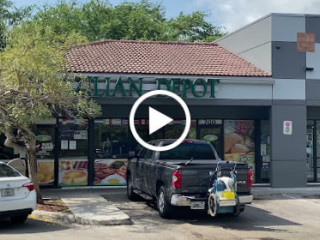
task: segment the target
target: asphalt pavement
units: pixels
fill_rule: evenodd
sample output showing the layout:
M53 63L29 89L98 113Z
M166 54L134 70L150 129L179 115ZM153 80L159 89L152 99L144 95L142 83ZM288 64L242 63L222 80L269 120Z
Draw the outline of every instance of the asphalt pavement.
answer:
M213 219L206 214L185 209L179 212L175 218L170 220L162 219L152 204L144 201L132 202L127 200L125 189L116 189L81 190L81 192L102 195L110 205L111 204L130 217L132 224L128 225L108 226L69 224L56 224L30 219L23 225L12 225L7 222L0 222L0 240L7 240L77 240L93 239L106 240L128 240L158 240L191 240L234 239L238 240L251 239L267 240L290 239L296 240L305 239L319 239L318 225L320 221L320 188L314 188L306 190L293 189L269 191L265 188L260 190L256 188L252 190L261 194L255 194L255 199L252 205L247 206L244 212L237 218L227 215L221 215ZM69 194L76 190L54 190L60 192L67 191ZM57 197L53 190L49 192Z

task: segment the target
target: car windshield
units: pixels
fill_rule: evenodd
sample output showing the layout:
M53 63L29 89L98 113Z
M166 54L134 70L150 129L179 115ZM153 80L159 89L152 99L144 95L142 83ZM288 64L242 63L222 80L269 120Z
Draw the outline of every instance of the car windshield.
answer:
M4 164L0 164L0 177L16 177L21 175L16 171L14 170L10 167Z
M172 159L183 160L190 159L199 160L203 160L207 159L214 160L215 158L214 153L212 149L209 144L204 144L186 143L182 143L177 147L173 149L166 151L160 153L160 159L167 159L174 160Z

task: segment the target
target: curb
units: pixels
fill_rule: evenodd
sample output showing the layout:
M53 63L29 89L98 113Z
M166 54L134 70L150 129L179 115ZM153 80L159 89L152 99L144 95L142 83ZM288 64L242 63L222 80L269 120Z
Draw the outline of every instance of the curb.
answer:
M56 212L52 212L40 210L36 210L31 213L30 218L34 219L38 219L43 221L52 222L69 224L76 223L75 216L72 214L68 213Z
M117 219L101 220L97 220L85 218L77 217L75 219L75 223L83 225L100 225L107 226L124 225L131 225L132 223L130 217L121 219Z
M77 217L73 214L70 213L52 212L40 210L34 210L30 216L31 219L36 219L48 222L60 223L69 224L93 225L102 225L106 226L123 225L128 225L132 224L132 222L129 216L120 218L116 218L105 220L99 220L91 219L87 218Z

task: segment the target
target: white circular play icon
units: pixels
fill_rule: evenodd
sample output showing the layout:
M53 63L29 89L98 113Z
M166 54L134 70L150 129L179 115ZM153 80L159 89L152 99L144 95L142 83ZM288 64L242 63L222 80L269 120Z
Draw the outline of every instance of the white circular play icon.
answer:
M190 127L191 122L191 118L189 110L187 106L183 100L177 95L171 92L164 90L154 90L143 95L135 102L130 112L129 123L131 131L135 139L144 147L151 150L156 151L166 151L176 147L187 137ZM169 145L163 146L154 146L144 141L139 135L136 130L134 120L137 109L142 102L148 98L154 96L158 95L164 95L172 98L180 104L184 112L186 121L185 122L185 127L183 132L179 138L176 141ZM166 115L158 111L151 107L149 107L149 135L160 129L174 120Z
M150 135L173 121L173 119L164 114L163 114L160 112L151 107L149 107L149 135Z

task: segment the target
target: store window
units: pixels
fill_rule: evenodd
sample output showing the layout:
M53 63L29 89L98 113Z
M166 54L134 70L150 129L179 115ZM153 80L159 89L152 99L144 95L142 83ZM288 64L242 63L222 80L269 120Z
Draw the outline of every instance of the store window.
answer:
M151 140L161 139L163 138L163 134L164 128L161 129L149 135L149 123L147 119L136 119L135 122L135 127L138 134L143 140L147 142ZM137 151L140 147L140 146L134 139L133 144L135 144L137 148ZM133 139L133 136L132 137Z
M55 125L50 125L45 126L41 125L38 125L35 132L36 134L36 144L37 150L36 154L37 158L37 174L40 186L49 186L54 184L54 170L55 148Z
M223 138L222 134L223 134L222 120L210 119L199 119L201 120L198 120L199 136L200 141L201 140L205 140L211 143L216 150L220 158L223 159L223 153L222 149L223 145Z
M261 129L260 152L262 165L261 166L261 181L264 182L269 182L270 180L270 153L270 122L267 120L263 120L265 121L261 121Z
M131 145L129 141L128 134L128 119L99 119L94 121L95 141L95 148L96 150L94 166L94 185L126 185L126 172L127 160L129 156L129 151L131 151L133 147Z
M61 186L88 185L88 120L84 119L59 119L60 143L59 168L59 185Z
M163 128L163 137L161 138L168 139L176 139L180 137L184 130L185 126L185 120L175 120ZM196 139L196 120L191 120L191 124L190 129L186 138L191 139Z
M229 161L242 162L247 163L254 173L253 176L255 176L255 130L255 125L253 120L224 120L224 159Z
M149 134L149 129L148 120L144 119L139 119L141 120L135 120L135 127L137 131L137 132L142 139L148 142L148 141L160 139L176 139L180 137L185 127L185 120L175 120L169 124L150 135ZM195 120L191 120L191 124L190 129L188 133L187 138L192 139L196 139L196 129L197 121ZM133 138L132 142L132 146L136 146L136 150L137 150L141 147L140 146Z

